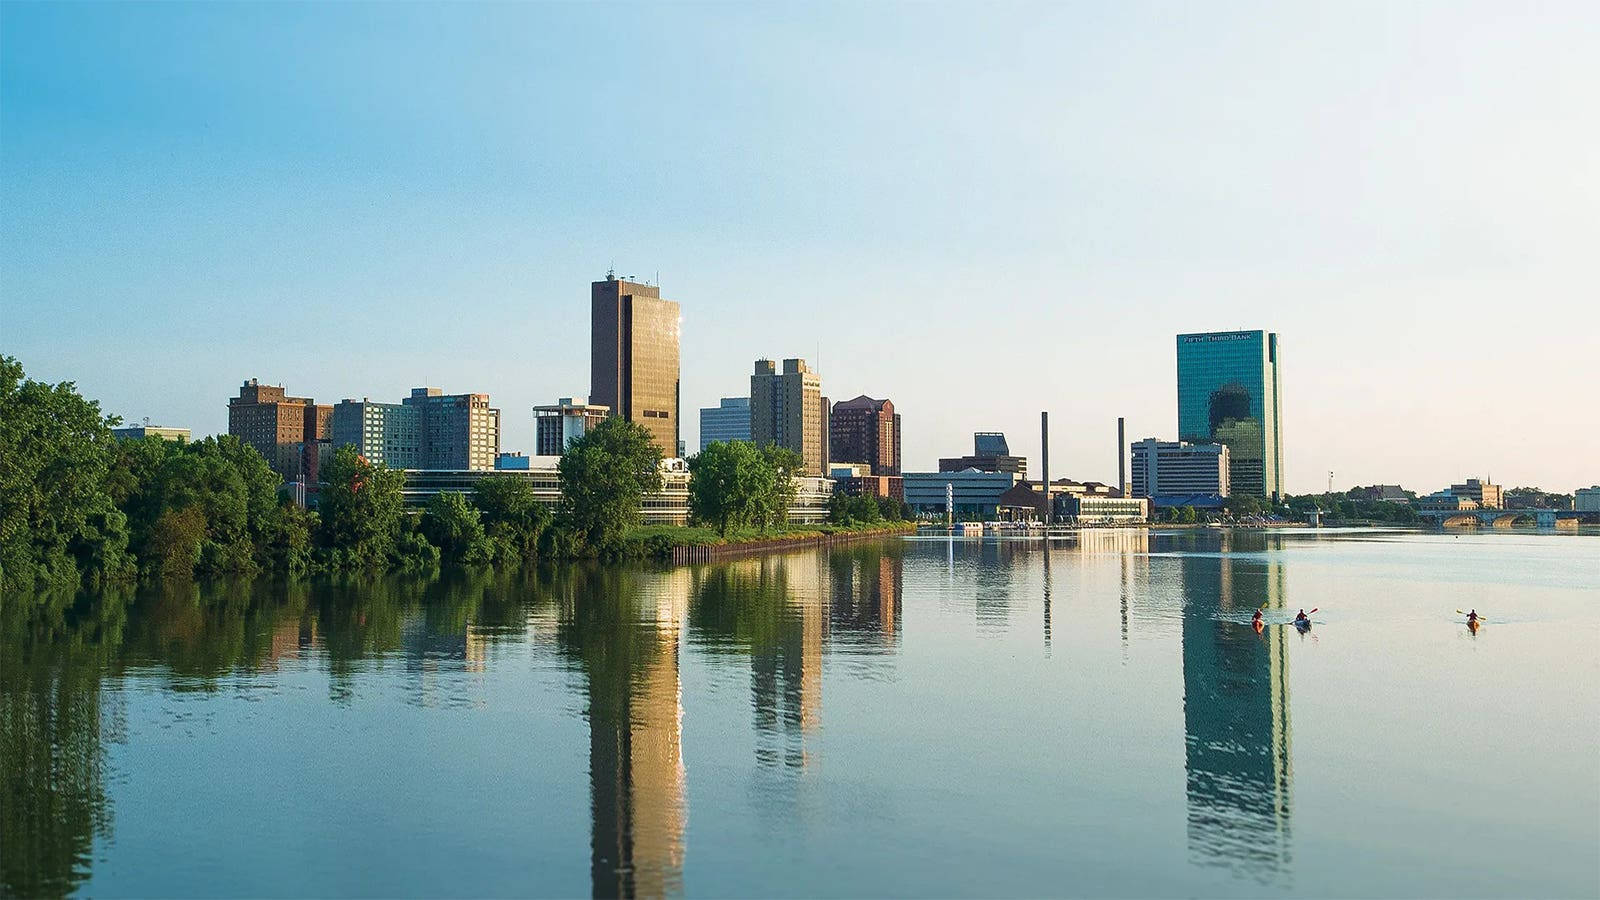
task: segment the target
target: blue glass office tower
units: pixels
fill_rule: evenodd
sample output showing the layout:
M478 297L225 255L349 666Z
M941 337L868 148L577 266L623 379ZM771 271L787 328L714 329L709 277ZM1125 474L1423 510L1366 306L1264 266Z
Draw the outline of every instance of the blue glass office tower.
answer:
M1277 501L1282 497L1281 390L1277 334L1259 331L1248 331L1188 334L1177 335L1178 439L1196 443L1220 442L1229 448L1231 493L1257 496Z

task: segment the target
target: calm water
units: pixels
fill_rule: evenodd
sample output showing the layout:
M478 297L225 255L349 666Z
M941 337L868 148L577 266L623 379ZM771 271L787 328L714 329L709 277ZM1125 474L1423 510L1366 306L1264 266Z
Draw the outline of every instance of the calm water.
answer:
M1087 895L1594 896L1600 893L1600 535L1121 532L1061 543L1046 554L1037 543L922 539L675 569L560 569L508 577L330 586L192 586L81 600L22 621L10 602L0 642L0 744L4 775L0 893L118 895ZM1265 603L1272 621L1319 606L1309 635L1278 625L1257 636L1246 622ZM1475 636L1453 611L1472 605L1489 618Z

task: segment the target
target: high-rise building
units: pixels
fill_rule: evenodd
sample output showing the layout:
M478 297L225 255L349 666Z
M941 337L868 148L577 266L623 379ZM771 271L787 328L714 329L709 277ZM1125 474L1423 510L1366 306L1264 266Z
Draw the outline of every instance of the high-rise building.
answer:
M718 407L700 408L699 431L699 447L702 452L711 442L751 441L750 397L721 398Z
M361 400L345 399L333 407L332 439L334 447L354 446L359 454L367 460L395 469L415 469L432 468L425 464L422 407L400 403L373 402L365 398Z
M901 419L891 400L877 400L863 395L833 405L829 418L830 455L839 461L867 463L870 467L870 474L878 476L898 476L901 470Z
M480 393L444 395L439 388L415 388L399 404L347 399L333 407L332 430L333 446L353 445L364 458L392 469L416 469L494 471L500 446L499 410L489 406L489 395Z
M242 384L238 397L228 399L229 424L228 432L259 452L272 468L287 480L315 480L319 457L318 443L327 441L330 435L332 407L319 405L309 398L289 397L282 386L263 385L253 378Z
M827 400L820 392L820 374L810 370L803 359L784 359L780 373L772 360L763 359L756 362L751 380L750 406L751 440L758 445L773 443L796 451L802 456L804 473L821 476L826 474L829 454Z
M1584 488L1579 488L1574 493L1573 509L1577 511L1600 511L1600 485Z
M1264 330L1183 334L1176 336L1179 440L1194 443L1220 443L1228 446L1231 493L1280 500L1283 489L1281 414L1280 350L1277 335Z
M612 413L645 427L664 456L672 456L679 450L679 363L680 307L676 302L660 299L659 287L621 280L608 273L607 280L591 283L591 376L590 403L609 407Z
M533 407L536 427L536 455L547 456L558 456L563 454L569 444L605 419L610 411L607 406L587 403L586 398L560 398L555 405Z
M1197 505L1188 496L1203 495L1222 499L1229 496L1229 449L1221 444L1192 444L1185 442L1166 442L1148 438L1132 444L1132 496L1146 498L1181 497L1184 501L1173 505Z
M974 455L939 459L939 472L959 472L971 469L987 472L1004 472L1014 474L1025 480L1027 475L1026 457L1010 455L1007 441L1003 433L989 432L974 433Z

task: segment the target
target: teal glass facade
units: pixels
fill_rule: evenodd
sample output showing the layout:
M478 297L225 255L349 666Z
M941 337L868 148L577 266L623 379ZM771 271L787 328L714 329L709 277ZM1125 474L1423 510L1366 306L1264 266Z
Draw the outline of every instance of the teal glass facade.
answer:
M1282 493L1281 392L1279 347L1276 333L1249 331L1188 334L1177 335L1178 439L1195 443L1221 443L1229 447L1231 493L1280 500Z

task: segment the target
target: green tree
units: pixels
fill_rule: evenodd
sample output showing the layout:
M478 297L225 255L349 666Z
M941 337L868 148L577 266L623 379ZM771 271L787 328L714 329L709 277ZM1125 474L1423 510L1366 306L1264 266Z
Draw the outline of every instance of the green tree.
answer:
M102 416L98 404L83 398L71 382L49 385L25 379L22 364L9 356L0 358L0 588L29 589L36 585L72 583L85 574L101 578L125 576L132 571L132 560L127 551L126 517L114 504L106 488L106 478L116 453L109 428L118 420ZM0 598L12 591L0 589Z
M688 460L691 477L689 489L689 510L694 521L714 526L720 536L725 536L729 528L749 525L761 518L771 485L772 474L763 454L747 441L713 442Z
M368 461L351 446L338 447L322 474L325 481L319 496L319 542L326 552L332 568L383 568L406 557L414 557L420 549L411 534L402 496L404 477L402 473Z
M764 478L767 489L757 510L759 524L764 530L785 525L788 520L788 512L794 502L797 492L796 478L801 475L804 465L803 456L795 450L770 443L760 449L765 466Z
M550 510L538 500L530 483L524 478L513 475L500 475L480 480L474 487L473 503L480 510L485 530L492 544L495 559L501 562L528 561L538 557L541 539L550 526L552 518Z
M645 428L613 415L570 443L560 460L559 473L563 494L563 515L592 550L604 555L614 555L620 550L623 532L640 523L643 495L661 489L660 453Z
M421 532L437 547L445 558L470 565L477 565L491 562L493 558L492 546L482 524L479 511L460 492L442 491L432 497L422 517Z

